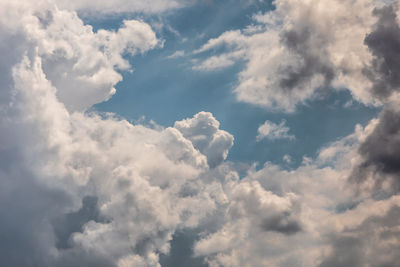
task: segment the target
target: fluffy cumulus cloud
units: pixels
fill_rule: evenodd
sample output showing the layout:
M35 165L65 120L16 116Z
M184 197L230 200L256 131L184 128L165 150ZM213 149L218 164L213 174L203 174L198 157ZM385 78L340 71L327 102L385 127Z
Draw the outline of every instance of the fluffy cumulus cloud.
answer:
M134 20L124 21L122 27L116 31L99 30L96 34L90 25L85 25L75 12L58 9L55 5L46 5L40 2L34 8L32 3L18 6L18 3L2 3L1 13L2 17L2 34L12 43L4 43L3 53L7 53L8 45L20 50L18 55L11 54L10 57L22 57L26 53L36 54L40 58L42 67L46 77L56 89L57 98L66 106L69 111L84 110L93 105L109 98L115 92L114 85L123 79L117 70L130 70L129 64L121 55L125 53L133 54L142 53L157 46L159 42L149 25L143 22ZM21 60L16 58L9 58L14 61ZM3 64L9 64L10 61L5 60ZM22 18L17 21L15 17Z
M218 165L226 159L229 150L233 144L233 136L227 132L219 129L219 123L210 112L200 112L194 116L194 118L176 122L174 127L180 131L184 137L191 141L195 148L208 157L206 158L210 167L214 167Z
M397 92L398 82L397 74L398 62L398 38L399 28L397 15L398 11L397 3L384 6L385 1L367 1L363 0L347 1L317 1L278 0L274 1L276 8L263 14L253 15L254 22L245 29L228 31L204 44L196 53L202 53L223 47L223 52L209 57L195 65L194 69L206 71L231 65L238 61L245 61L245 68L239 73L238 82L235 92L239 100L255 104L269 109L282 110L289 112L294 111L297 105L324 93L332 88L336 90L349 89L356 100L369 105L379 105Z
M142 53L161 46L150 25L138 20L125 20L119 29L93 31L92 27L83 23L73 8L91 9L94 3L69 1L62 4L45 1L0 1L0 50L3 57L0 63L0 266L160 266L160 255L168 255L177 232L193 231L191 252L208 266L367 266L395 266L398 262L400 209L398 156L399 138L398 110L396 104L397 82L394 74L398 63L385 61L394 58L397 50L381 47L376 40L394 40L390 34L397 32L396 6L376 9L370 17L371 6L361 1L343 2L296 2L299 8L294 10L294 1L277 1L277 13L257 16L258 24L243 31L229 32L203 46L204 51L223 43L233 48L233 53L224 55L228 61L247 55L249 69L241 74L241 84L237 90L240 95L258 92L260 101L268 104L288 96L282 105L289 108L299 101L299 96L312 91L308 85L320 87L335 83L342 78L360 86L362 80L354 77L366 77L371 87L368 93L379 100L390 102L380 115L365 127L357 126L354 133L323 148L315 159L306 159L297 169L285 170L268 162L258 170L254 165L241 180L234 164L225 160L234 140L232 135L221 129L218 121L211 113L201 112L165 128L133 124L114 115L90 112L90 106L109 99L122 76L120 72L132 69L123 55ZM342 33L331 31L332 39L326 40L323 29L328 30L327 18L333 18L342 13L341 19L329 21L344 23ZM282 123L259 133L289 137L288 128ZM258 41L259 63L248 49L249 39ZM348 4L361 11L359 18L348 17ZM269 50L264 48L266 35L279 46ZM261 75L266 69L277 76L247 76L250 69ZM355 39L365 44L351 54L349 48ZM313 31L305 30L316 17L322 22ZM274 94L276 98L271 100L265 93L278 88L286 88ZM361 24L372 29L367 37L358 28ZM139 5L138 1L120 1L122 5ZM164 1L164 8L184 3ZM354 90L354 95L361 99L365 91ZM98 7L107 10L108 2L99 2ZM390 79L381 93L382 79ZM258 79L259 89L249 86ZM297 18L305 18L305 24L297 23ZM283 23L277 23L278 15L282 15ZM345 58L338 50L349 52ZM279 87L265 86L271 82ZM156 5L162 2L144 1ZM315 41L319 50L313 51Z
M2 161L0 174L1 190L1 232L2 240L1 265L24 266L158 266L158 254L169 252L169 243L172 234L176 229L195 226L223 200L223 190L211 179L204 182L199 178L209 171L208 155L203 154L176 128L157 130L138 125L134 125L109 115L88 114L83 112L96 103L106 100L114 91L113 86L122 79L117 70L129 69L129 64L122 57L123 53L141 53L157 46L158 41L150 27L143 22L133 20L124 22L120 29L113 31L98 30L95 34L91 27L84 25L75 12L56 8L51 5L38 5L2 3L1 35L3 40L1 50L5 57L1 64L2 74L1 95L1 148ZM226 151L232 144L232 137L219 129L214 118L207 114L212 127L211 133L210 158L226 158ZM18 20L8 20L7 13L18 14ZM195 134L196 130L188 126L187 130ZM196 184L196 190L190 190L191 184Z

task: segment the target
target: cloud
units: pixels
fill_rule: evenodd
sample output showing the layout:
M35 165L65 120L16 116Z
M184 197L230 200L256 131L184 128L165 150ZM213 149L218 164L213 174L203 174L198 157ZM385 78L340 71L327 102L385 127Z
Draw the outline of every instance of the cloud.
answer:
M26 36L19 35L25 39L20 41L21 50L36 49L41 61L46 77L56 89L58 99L66 106L69 111L82 111L95 104L106 100L116 92L114 86L123 79L118 70L130 70L130 64L121 56L125 53L133 54L143 53L158 46L159 42L155 34L148 24L134 20L124 21L122 27L115 31L100 30L95 33L90 25L85 25L74 12L39 5L37 8L30 7L25 9L18 9L19 15L27 21L4 21L3 26L11 28L3 32L11 31L24 32ZM10 39L15 38L10 35Z
M6 152L4 147L9 146L24 156L19 162L8 156L9 164L27 167L24 174L14 173L12 169L2 168L2 189L15 187L18 192L31 192L22 199L15 202L15 206L9 205L15 195L8 193L1 194L4 199L1 210L11 209L15 211L7 215L6 224L12 225L12 229L4 227L1 231L9 231L10 238L16 242L15 248L20 247L20 253L33 253L32 257L15 257L11 254L2 258L2 265L28 266L35 263L44 266L62 266L67 258L66 265L75 266L80 264L116 266L157 265L159 252L168 253L168 244L175 229L196 226L202 218L214 210L223 191L219 192L211 180L203 182L200 178L208 172L207 157L194 147L191 141L187 139L175 128L167 128L160 131L140 126L133 126L126 121L113 118L102 118L95 114L87 115L79 112L69 113L56 97L54 88L44 74L37 54L32 60L26 58L14 70L14 105L6 111L16 113L13 122L6 116L1 125L13 134L19 129L24 129L22 137L4 135L1 151ZM209 114L205 117L214 124L214 143L218 145L219 134L215 119ZM36 212L38 218L18 223L20 216ZM190 197L183 193L190 183L196 183L196 190L190 190ZM35 230L32 236L25 233L23 229ZM43 242L32 242L37 239Z
M229 134L218 129L218 123L211 114L205 114L205 123L210 123L210 139L203 155L177 128L153 129L140 125L134 125L111 116L82 112L93 104L107 99L111 88L120 78L118 71L129 67L122 57L123 53L139 53L155 47L157 43L154 33L147 24L139 21L125 21L121 28L115 32L99 30L96 34L77 17L76 13L65 10L21 5L10 12L19 12L19 22L2 20L0 32L4 42L0 47L4 55L1 90L2 95L0 129L1 134L0 149L3 160L0 168L1 202L0 207L1 221L0 234L3 238L0 265L35 266L158 266L158 254L168 253L170 240L175 229L196 226L202 218L213 211L222 197L212 179L200 180L208 173L207 157L212 161L225 157L233 139ZM190 197L183 192L192 183L197 183L196 190L190 190ZM70 106L79 102L79 107Z
M386 107L381 113L378 119L374 121L370 124L370 131L358 148L358 152L359 156L357 162L350 177L353 182L363 184L372 189L379 189L383 187L387 190L397 192L400 190L400 156L399 152L400 144L400 113L396 107Z
M233 136L227 132L219 129L219 122L208 112L200 112L192 118L177 122L175 122L174 127L180 131L184 137L191 141L196 149L197 149L202 153L207 156L207 160L210 167L214 167L220 164L226 159L229 150L233 144Z
M206 236L195 244L194 250L196 256L208 256L208 263L212 266L237 266L246 263L252 266L256 266L258 261L268 258L270 251L267 245L274 246L268 240L296 234L302 230L298 215L299 212L294 195L288 195L281 197L262 188L258 182L249 182L245 181L233 187L230 204L224 217L224 223L221 229L214 233ZM258 254L257 247L261 247L268 248L263 250L264 256ZM238 258L234 257L236 253L241 254Z
M207 71L214 70L222 69L226 67L230 66L234 64L234 61L229 58L229 56L227 56L223 55L225 56L214 57L216 56L211 57L204 61L199 65L197 65L193 66L193 69L196 70L203 70Z
M400 51L397 49L400 44L400 28L396 13L397 9L395 5L391 5L375 9L373 13L379 19L374 26L373 31L367 35L364 42L367 45L373 56L370 66L364 68L364 74L372 81L372 93L378 98L384 100L400 90L400 77L399 73L400 63Z
M290 129L286 125L286 121L283 120L279 125L267 120L258 129L258 134L256 138L257 141L261 141L263 139L275 140L278 139L285 139L294 140L295 136L288 133Z
M292 163L292 159L291 156L286 154L287 155L284 155L282 159L285 163L289 164Z
M246 102L272 110L292 112L300 105L331 90L349 89L354 99L367 105L380 105L385 99L375 97L374 92L383 72L390 73L383 68L392 68L395 73L395 57L389 57L396 54L395 44L397 36L397 23L394 5L381 9L384 1L342 1L332 0L320 2L312 1L279 0L273 2L276 8L263 14L254 15L252 24L243 29L225 32L218 37L209 40L194 53L212 53L206 59L195 63L193 69L205 71L229 66L238 61L245 61L245 66L238 76L238 84L234 91L238 100ZM385 49L375 40L381 40L391 47ZM391 58L389 65L382 63ZM358 10L357 16L350 10ZM384 12L385 19L378 18ZM393 75L390 79L397 79Z
M82 1L74 0L70 1L64 0L55 0L54 2L60 7L65 9L76 10L83 12L89 13L118 13L129 12L158 13L173 9L181 8L188 5L192 4L196 1L188 0L154 0L150 1L130 0L117 0L112 2L103 0L99 1L87 0Z
M250 170L247 176L228 193L230 204L221 228L210 234L206 234L195 245L195 254L206 257L209 266L345 266L349 265L362 266L371 262L378 266L394 266L398 259L396 251L399 244L398 223L398 210L400 203L397 195L378 200L372 195L366 192L360 195L355 186L348 182L348 176L351 172L359 144L369 133L370 129L357 127L355 133L324 148L316 158L293 170L283 170L278 166L268 163L258 170ZM286 227L275 227L278 220ZM263 206L266 210L262 211Z
M382 214L372 215L362 220L360 224L346 227L340 232L332 233L329 238L332 240L332 250L319 266L322 267L348 266L363 266L367 265L378 266L395 266L399 259L399 255L394 252L400 248L400 234L398 227L400 220L400 206L399 206L398 198L394 201L389 201L381 203L383 209ZM372 209L377 207L369 207Z
M91 26L84 26L77 16L64 11L52 12L52 20L45 30L38 25L36 29L32 29L32 33L37 39L43 67L47 77L57 89L57 96L66 106L70 110L84 110L92 105L108 99L115 91L114 86L123 79L116 70L130 70L130 64L121 57L123 53L135 54L144 52L155 47L159 43L150 26L142 22L133 20L123 22L123 26L115 32L103 30L93 33Z
M177 58L182 57L186 54L185 53L183 50L179 50L177 51L172 54L166 57L169 59L173 59Z
M245 51L246 39L239 30L225 32L218 37L213 39L208 40L202 47L194 51L195 55L203 53L213 49L224 48L224 47L228 49L228 52L217 55L212 56L207 58L202 61L197 60L193 63L197 63L193 67L194 70L203 71L209 71L226 68L232 65L237 61L245 57Z
M0 249L0 266L160 266L160 254L169 255L177 233L191 232L192 253L211 266L327 266L370 263L383 266L397 263L399 206L396 160L398 110L389 105L366 127L357 126L354 133L322 148L316 158L309 159L296 169L284 170L270 162L259 168L251 167L245 177L239 177L236 163L225 161L235 138L223 129L218 121L210 112L199 112L192 117L178 121L171 127L149 127L139 123L133 124L112 114L100 114L90 111L90 106L110 98L116 83L121 80L121 71L131 70L124 54L142 53L161 46L154 32L144 21L127 20L115 31L103 30L93 31L92 27L84 24L77 14L61 5L57 8L47 2L2 2L0 6L0 51L3 56L0 66ZM217 39L209 42L202 54L217 45L227 45L247 53L247 40L260 37L259 42L265 44L265 29L257 26L225 35L223 39L238 40L230 43ZM361 184L366 181L361 176L351 183L347 180L356 170L388 182L391 187L382 187L383 197L363 188ZM291 138L284 121L277 125L267 121L267 128L258 133L268 136ZM291 48L300 55L310 42L295 35L300 46ZM106 4L100 2L98 8L105 8L105 12L117 11L125 5L108 10ZM329 78L325 70L315 75L322 77L322 85ZM281 43L280 35L271 34L271 42ZM258 21L265 24L268 16L258 16ZM83 2L81 9L90 8L93 3ZM277 10L287 10L295 13L292 8L281 6ZM373 71L378 75L381 68L378 63ZM325 61L318 57L316 63L325 66ZM305 80L314 79L312 74L306 73ZM345 5L335 2L338 6L341 13ZM282 44L289 46L291 35ZM308 81L293 79L300 85ZM69 8L78 8L72 0ZM305 10L300 5L299 15ZM295 69L305 71L301 65Z

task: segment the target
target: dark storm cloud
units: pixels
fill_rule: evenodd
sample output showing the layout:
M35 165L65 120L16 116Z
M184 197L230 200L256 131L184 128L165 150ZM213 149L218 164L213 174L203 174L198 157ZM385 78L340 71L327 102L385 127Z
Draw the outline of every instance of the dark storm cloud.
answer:
M379 188L383 181L390 181L392 185L392 189L396 191L400 191L400 112L387 107L381 112L378 123L373 131L359 147L358 152L362 158L362 162L354 169L350 177L351 181L359 183L364 181L368 178L372 176L374 179L376 187Z
M400 223L400 206L392 206L386 214L381 216L372 216L363 221L359 226L334 234L331 237L333 250L330 256L325 259L319 266L325 267L353 266L351 267L365 266L396 267L400 261L400 256L398 252L400 249L400 233L398 226Z
M395 10L393 4L382 8L374 10L373 14L378 17L378 20L373 31L366 36L364 43L367 45L373 56L373 59L370 67L364 68L363 73L369 78L372 83L372 93L381 100L383 100L391 95L393 91L400 91L400 28L397 21Z

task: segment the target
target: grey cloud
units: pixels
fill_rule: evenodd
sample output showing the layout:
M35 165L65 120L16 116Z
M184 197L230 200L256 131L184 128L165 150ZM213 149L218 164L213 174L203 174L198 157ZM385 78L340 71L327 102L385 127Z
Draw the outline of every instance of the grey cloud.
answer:
M325 89L330 85L336 74L335 68L326 57L327 53L326 48L330 41L327 37L326 39L314 33L319 31L312 29L317 26L305 18L304 21L301 21L291 29L282 32L281 35L282 42L294 55L298 57L298 65L283 66L281 70L283 76L279 83L282 89L287 91L298 90L307 86L316 75L321 75L324 81L320 89Z
M384 100L396 91L400 91L400 28L397 19L396 11L394 5L390 5L379 9L375 9L373 13L378 19L373 31L367 35L364 42L368 47L373 55L373 59L370 67L364 68L363 73L370 79L373 84L371 89L374 95L381 100Z
M9 166L5 168L0 166L0 235L1 239L0 246L0 266L50 266L52 261L51 248L54 244L55 240L52 229L50 219L58 216L71 204L71 200L63 191L47 188L35 181L34 175L23 167L22 161L18 161L19 163L8 161ZM10 152L8 155L10 161Z
M220 214L223 220L220 224L221 226L216 232L206 235L195 244L194 250L196 256L206 256L210 266L279 266L272 264L266 264L278 254L284 253L277 248L273 240L286 240L286 238L295 238L302 233L300 207L292 193L281 197L271 192L266 190L257 182L243 181L233 186L228 205L226 211Z
M332 255L328 258L324 259L324 261L318 266L323 267L335 267L346 266L359 267L363 266L362 263L362 244L358 238L350 237L342 236L344 237L332 237L333 247L334 245L334 251Z
M384 181L388 181L393 186L388 190L400 191L400 112L395 110L392 108L385 108L380 114L378 123L372 132L359 147L358 152L361 157L361 162L354 168L350 178L351 181L361 183L372 177L375 184L375 188L379 189Z
M233 201L229 211L232 220L240 219L244 217L250 218L251 222L255 224L258 223L263 231L271 231L289 235L301 231L301 224L299 216L300 212L299 207L299 203L290 195L283 197L278 196L273 193L262 188L259 183L244 183L239 185L235 188Z
M355 266L353 267L363 266L396 267L400 261L400 256L398 252L400 249L400 233L398 226L400 223L400 207L395 205L390 208L386 214L379 216L372 216L366 219L359 225L355 227L345 229L341 232L332 234L331 238L333 251L330 256L324 259L319 266L324 267Z
M204 267L208 266L204 261L204 257L194 257L193 252L193 247L196 239L198 239L198 231L186 229L187 230L176 231L171 242L171 249L169 255L160 255L160 262L161 266L166 267L184 267L188 266L195 267Z
M87 222L92 221L103 223L108 223L109 221L105 217L101 215L98 205L98 198L93 196L87 196L82 199L82 207L77 211L68 213L57 219L53 222L54 229L57 239L56 247L59 249L66 249L72 247L69 243L71 237L74 233L83 231L83 227Z
M0 62L0 88L6 88L10 86L13 81L12 74L12 70L10 67L20 62L26 49L26 39L22 34L8 33L8 29L4 28L0 22L0 32L2 36L7 42L0 42L0 52L2 56L2 60ZM10 90L0 90L0 104L6 104L10 102L12 97ZM14 49L10 49L11 46Z
M37 13L36 14L36 15L39 20L39 21L43 28L47 28L53 21L54 20L53 13L49 10L45 10L45 11Z
M285 212L282 214L277 215L279 216L274 216L270 218L262 220L262 224L261 226L263 230L268 231L273 231L288 235L294 234L301 231L302 230L301 225L298 219L289 212Z

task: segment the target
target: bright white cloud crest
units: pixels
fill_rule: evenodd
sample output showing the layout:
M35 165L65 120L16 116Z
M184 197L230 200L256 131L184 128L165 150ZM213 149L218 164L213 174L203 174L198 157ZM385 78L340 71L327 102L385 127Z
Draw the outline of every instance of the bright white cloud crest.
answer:
M201 256L209 266L331 266L351 264L351 255L345 255L343 262L336 263L335 253L340 253L340 245L347 244L349 230L354 242L366 248L372 243L379 249L361 257L357 254L359 266L371 262L378 266L395 261L397 256L391 252L399 247L399 240L385 238L386 231L398 232L400 199L395 194L377 202L366 190L355 194L347 180L352 168L362 161L357 156L357 144L365 141L378 123L374 121L365 129L358 127L354 134L323 149L315 160L306 162L295 170L287 171L268 163L259 170L250 169L246 177L240 180L233 164L225 161L233 142L233 136L220 128L220 124L211 113L201 112L164 129L155 129L116 118L112 115L86 112L92 105L107 100L114 92L114 87L121 79L120 70L130 70L130 65L121 55L142 53L159 46L160 42L149 25L139 20L128 20L116 31L99 30L95 33L90 25L84 25L72 8L93 8L94 2L57 2L58 7L46 1L35 3L1 1L0 6L0 50L3 58L0 64L0 158L0 266L160 266L159 254L168 254L173 233L180 230L195 229L200 232L193 246L194 255ZM238 91L242 98L255 97L241 89L249 85L270 83L257 74L269 71L276 74L276 67L254 64L251 59L248 70L242 73ZM267 33L270 43L278 43L276 31L257 34L257 28L248 28L245 33L235 32L223 35L231 39L236 50L248 46L248 38L263 44ZM119 1L123 7L129 7L133 10L152 10L149 1ZM297 61L290 58L284 48L274 47L272 56L273 62L287 58L294 67ZM156 2L154 11L177 6L182 2ZM282 124L274 127L277 136L291 138L286 127ZM278 10L289 10L288 16L300 15L286 5L290 2L278 1ZM263 104L268 105L284 96L280 93L276 99L260 98ZM318 85L321 81L321 73L307 82ZM203 51L218 44L220 39L205 44ZM98 8L112 8L107 2L98 2ZM294 102L290 98L282 104L290 108ZM364 11L362 1L353 1L355 5ZM364 234L372 229L374 233L373 238ZM385 229L376 229L382 221ZM274 18L258 17L260 21ZM237 54L227 55L234 58Z

